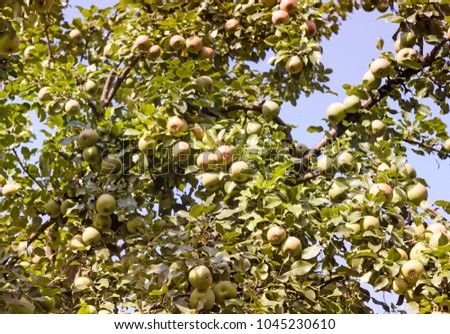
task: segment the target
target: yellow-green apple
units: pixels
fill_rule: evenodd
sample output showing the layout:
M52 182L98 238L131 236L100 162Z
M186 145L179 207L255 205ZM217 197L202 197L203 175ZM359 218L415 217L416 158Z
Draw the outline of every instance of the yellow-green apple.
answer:
M91 129L85 129L79 134L78 138L78 142L81 148L86 148L92 146L97 143L100 139L99 135L98 134L95 130Z
M301 254L302 249L302 245L300 240L298 238L290 236L291 237L286 238L282 245L282 252L285 257L289 257L294 258Z
M97 90L97 86L96 82L90 79L89 79L84 83L83 87L84 91L85 91L90 94L95 93Z
M275 245L281 244L286 238L287 235L285 229L279 226L271 226L267 232L267 240L271 243Z
M375 120L371 122L371 130L370 128L371 134L375 137L382 137L385 133L387 129L387 128L384 122L380 120Z
M38 53L37 54L36 47L33 45L26 47L23 54L25 59L30 59L36 57Z
M215 295L212 289L208 288L204 290L195 289L191 292L190 299L190 303L191 307L195 309L199 308L203 310L207 311L213 308L215 303ZM203 306L200 308L200 304L201 305Z
M202 185L204 186L206 190L211 191L215 191L220 187L220 183L219 174L215 173L206 173L202 175Z
M100 149L96 146L90 146L92 147L85 148L83 151L83 159L87 162L91 164L93 164L100 163L102 159Z
M180 50L184 48L186 44L186 41L184 37L180 35L175 35L173 36L172 36L169 42L169 46L174 50Z
M60 207L61 211L61 214L64 216L68 213L69 209L70 209L76 205L77 204L73 201L69 199L67 199L62 202Z
M69 242L69 249L73 250L84 249L86 245L84 243L81 235L80 234L76 234Z
M405 178L407 179L411 179L416 178L417 174L416 170L415 169L411 164L407 163L405 164L400 166L399 171L400 175Z
M78 29L72 29L69 34L69 39L70 37L71 41L77 44L79 44L83 42L83 36L82 32Z
M397 54L395 59L396 59L397 64L405 68L412 68L414 69L421 66L419 62L418 63L419 55L418 51L411 48L402 48Z
M400 295L404 293L409 289L409 285L407 281L404 279L400 277L396 277L393 283L393 291L398 294Z
M412 260L416 260L421 261L423 258L423 253L429 251L430 249L427 245L422 242L418 242L410 249L409 254L409 258Z
M205 265L200 265L190 270L189 275L189 281L193 287L202 290L209 288L212 284L212 275L208 267L204 266Z
M342 202L346 197L347 193L347 189L341 185L336 183L333 183L330 188L329 190L329 194L330 198L333 202L338 203Z
M51 96L51 91L50 87L46 86L44 87L43 87L39 90L38 95L39 100L43 101L47 101L51 99L52 95Z
M300 143L296 143L294 146L293 151L293 155L298 158L300 158L304 156L309 149L305 144Z
M93 227L87 227L83 233L82 234L82 239L84 244L87 245L93 245L97 244L100 240L101 239L101 235L100 231Z
M334 162L332 158L328 156L324 155L317 161L317 166L319 170L320 171L328 173L328 172L332 172L334 167Z
M444 142L444 143L443 147L442 147L445 152L450 152L450 138L448 139Z
M195 79L195 83L200 86L205 90L209 92L213 90L214 86L214 81L208 76L201 76Z
M381 79L374 76L370 70L366 72L363 77L363 83L367 88L371 90L376 89L380 86L381 82Z
M285 67L288 73L289 73L293 74L298 73L303 69L304 65L304 64L300 57L296 56L291 56L286 63Z
M251 135L253 134L260 135L262 131L262 124L258 122L253 121L249 121L246 125L245 130L247 135Z
M172 151L172 155L175 161L180 162L188 160L190 155L191 150L190 146L187 142L181 141L179 141L173 146Z
M392 67L390 61L384 58L378 58L373 61L370 66L370 70L374 77L377 78L381 78L385 77L389 75L392 69Z
M280 108L279 104L273 101L269 100L267 101L265 101L262 106L262 112L264 116L268 119L272 119L278 116L280 112Z
M231 177L232 180L236 182L244 182L248 180L250 176L249 174L250 170L250 169L247 163L243 161L236 161L231 165L229 169L229 173Z
M13 36L6 32L4 32L0 37L0 53L8 55L17 52L19 49L20 44L20 40L17 34Z
M76 115L80 112L81 108L80 104L77 100L71 99L65 103L65 110L67 114L72 115Z
M361 106L361 101L359 97L355 95L349 95L351 96L347 96L344 100L343 103L345 107L347 114L356 113L360 110Z
M2 195L5 196L14 196L17 192L19 188L19 187L18 183L14 182L12 182L5 184L2 188Z
M419 205L422 201L427 200L428 196L428 192L426 188L423 184L419 183L415 183L408 186L406 191L409 202L410 201L417 205Z
M212 289L214 293L215 297L215 301L220 304L223 304L225 300L230 299L236 298L238 292L235 284L230 281L221 281L214 285Z
M110 216L105 216L97 213L93 218L93 227L99 231L101 232L105 232L110 230L112 224L112 220Z
M394 205L402 205L407 201L407 197L406 193L402 188L396 187L393 189L393 193L392 202Z
M74 279L74 287L79 290L82 290L93 285L93 282L89 277L85 276L80 276Z
M424 266L420 261L416 260L408 260L402 265L401 270L402 273L407 282L411 284L415 284L424 271Z
M352 170L353 170L354 164L353 160L353 156L350 152L344 151L339 154L336 159L336 165L339 170L343 172L348 172Z
M373 216L369 215L363 218L363 228L364 230L377 229L380 227L380 223L379 219Z
M101 173L104 174L117 174L122 172L122 162L120 157L114 154L109 154L102 160L101 165Z
M145 152L150 149L155 149L157 145L157 143L155 139L151 137L151 132L147 132L139 139L138 143L138 147L141 151Z
M184 135L188 129L188 125L186 121L182 118L177 116L173 116L168 119L167 124L167 129L170 135L174 137L180 137Z
M335 125L335 124L339 123L345 119L347 115L346 110L346 108L344 104L339 102L336 102L329 105L326 111L326 115L331 124Z
M198 53L201 49L203 47L203 43L201 38L197 36L190 36L186 41L186 47L188 51L189 52L194 53Z
M96 206L97 212L101 214L106 216L110 215L115 211L116 207L117 204L115 199L112 195L108 194L103 194L97 199L96 204Z
M61 213L60 208L60 204L57 202L53 200L50 200L52 201L47 202L44 207L46 212L50 217L54 218L58 217Z

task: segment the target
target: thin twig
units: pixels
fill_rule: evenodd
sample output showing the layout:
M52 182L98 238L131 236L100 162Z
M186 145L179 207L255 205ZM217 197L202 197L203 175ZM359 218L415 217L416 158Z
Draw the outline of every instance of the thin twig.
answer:
M33 176L29 173L29 171L28 167L24 165L24 164L20 158L15 148L11 148L13 153L16 157L22 170L26 173L29 178L34 181L35 184L39 186L42 190L45 190L45 187Z
M44 30L46 37L46 41L48 52L49 57L53 63L54 60L54 57L51 46L49 33L48 31L48 27L47 20L44 25Z

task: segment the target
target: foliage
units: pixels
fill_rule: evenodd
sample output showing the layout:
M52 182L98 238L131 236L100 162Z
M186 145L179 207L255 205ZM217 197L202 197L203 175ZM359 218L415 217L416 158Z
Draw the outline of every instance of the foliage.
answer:
M449 201L428 202L425 194L411 193L427 183L408 166L406 144L415 146L415 152L448 159L450 148L445 122L431 112L430 103L447 115L450 90L448 31L450 6L435 4L389 4L384 1L300 1L287 24L272 24L272 14L279 6L265 6L259 1L182 1L124 0L108 9L77 7L83 17L67 21L62 12L69 4L55 0L50 11L38 11L30 1L5 1L1 1L1 36L20 36L20 52L0 55L0 182L3 187L0 206L0 313L87 313L98 312L187 313L191 312L240 313L371 313L370 300L389 312L397 312L406 300L411 308L422 313L449 312L450 244L450 223L437 212L437 206L450 213ZM399 27L392 39L419 52L417 59L398 60L379 43L380 57L389 60L389 72L375 88L366 81L356 86L345 85L348 96L358 96L356 110L344 104L344 118L330 120L330 129L311 127L309 132L324 132L324 139L305 152L291 136L291 127L275 114L263 113L262 102L272 100L272 109L318 91L327 92L328 75L333 71L322 66L320 41L338 33L341 22L361 6L366 10L378 9L384 18ZM231 281L237 289L237 297L218 301L206 312L205 297L191 306L189 272L202 264L210 269L214 282ZM387 304L369 289L391 293L394 280L407 275L400 270L409 257L421 260L426 270L418 277L407 277L407 291L401 293L397 304ZM213 60L203 51L174 50L169 41L175 35L201 37L203 46L215 50ZM288 236L300 239L301 251L277 240L268 243L266 233L274 225L282 227ZM84 129L94 129L99 136L84 148L78 136ZM294 56L300 57L304 67L288 72L284 65ZM233 160L247 162L230 168L222 147L231 146ZM185 121L172 130L165 127L174 115ZM255 70L253 63L269 59L269 70ZM232 18L238 19L237 29L225 30L225 23ZM110 202L95 203L102 194L112 195L116 203ZM149 46L160 45L162 54L149 54ZM65 107L68 100L77 100L81 109ZM207 152L212 160L200 163L197 157ZM375 120L382 120L387 130L378 130ZM109 216L100 215L106 207L115 211ZM36 113L40 128L29 119ZM44 136L43 144L37 148L34 141ZM331 164L317 162L325 155ZM92 225L102 233L99 242ZM171 150L178 143L176 154Z

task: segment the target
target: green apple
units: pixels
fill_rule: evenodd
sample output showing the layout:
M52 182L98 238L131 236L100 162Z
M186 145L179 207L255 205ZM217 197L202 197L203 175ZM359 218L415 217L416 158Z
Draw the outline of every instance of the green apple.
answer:
M242 161L237 161L232 164L229 169L229 173L230 175L232 180L236 182L244 182L248 180L250 176L250 168L246 162Z
M366 230L375 229L379 229L380 227L380 222L378 218L368 215L370 216L365 216L363 219L363 229Z
M319 171L327 173L332 172L333 172L334 166L334 162L332 158L328 156L324 155L317 161L317 166L319 170Z
M58 217L61 213L60 206L56 201L52 200L45 204L45 210L48 215L53 218L54 218Z
M83 290L93 285L93 282L89 277L85 276L80 276L74 279L74 287L78 290Z
M76 204L75 202L69 199L67 199L62 202L60 207L61 211L61 213L64 217L68 212L68 210L75 206Z
M269 100L267 101L265 101L262 106L262 112L264 116L268 119L272 119L278 116L280 112L280 108L279 104L273 101Z
M420 277L423 273L425 269L423 264L420 261L416 260L408 260L403 264L401 268L401 272L408 283L413 284L415 284Z
M169 42L169 46L174 50L180 50L184 48L186 44L186 42L185 38L180 35L175 35L173 36L172 36Z
M75 43L77 44L81 44L83 41L83 36L82 32L78 29L74 29L70 31L69 36L70 40Z
M329 105L326 111L326 115L331 124L335 125L336 124L341 122L347 117L346 108L344 104L339 102L336 102Z
M418 61L419 57L419 52L411 48L403 48L397 53L396 58L396 62L401 66L405 68L411 68L415 69L419 67L420 69L421 65Z
M407 31L409 32L403 32L401 33L399 38L400 44L400 49L409 47L413 47L417 42L417 38L413 32Z
M285 240L287 235L285 229L279 226L271 226L267 232L267 240L272 244L276 245L280 244Z
M83 87L84 91L88 92L86 93L92 94L96 92L98 87L96 82L90 79L89 79L84 83Z
M117 53L119 48L117 44L113 43L110 43L106 44L103 50L103 56L107 58L113 58Z
M220 304L223 304L225 300L230 299L236 298L238 292L235 284L230 281L221 281L214 285L212 289L214 293L215 297L215 301Z
M416 178L417 174L416 170L415 169L411 164L407 163L403 164L405 165L400 165L399 168L399 172L402 177L406 179L411 179Z
M194 289L192 292L190 296L190 303L191 307L195 309L199 308L206 311L211 309L214 307L215 301L215 295L212 289L208 288L204 290Z
M129 233L136 234L136 233L140 233L143 228L145 228L145 223L142 217L134 217L129 220L128 221L126 227Z
M298 238L290 236L291 237L286 238L282 245L282 252L285 257L289 257L294 258L300 255L302 250L302 246L301 242Z
M100 139L100 138L98 134L95 130L91 129L85 129L79 134L78 138L78 142L81 148L85 148L90 147L97 143Z
M106 232L110 230L112 224L112 220L110 216L105 216L97 213L93 218L93 227L99 231L102 232Z
M437 233L433 233L429 238L428 243L431 247L433 249L435 249L441 246L448 244L449 240L446 233L438 232Z
M188 52L193 53L197 53L202 49L203 45L202 39L200 37L196 36L190 36L186 41L186 47Z
M417 205L419 205L422 201L427 200L428 196L428 192L426 188L423 184L419 183L415 183L408 186L406 191L409 202L410 201Z
M380 86L381 82L381 79L374 76L370 70L366 72L363 77L363 83L368 89L372 90L376 89Z
M245 127L246 134L250 136L250 135L255 134L259 136L262 132L262 124L258 122L252 121L248 121Z
M85 148L83 151L83 159L87 162L93 164L100 163L102 159L100 149L96 146L90 146L92 147Z
M51 9L53 2L53 0L34 0L32 3L31 9L37 12L42 13L47 12Z
M377 78L383 78L389 75L392 69L392 67L390 61L384 58L378 58L373 61L370 66L370 71L376 79Z
M340 203L341 202L346 198L347 194L347 188L343 187L340 185L336 183L333 183L330 188L329 191L329 195L331 200L336 203Z
M17 34L13 35L15 36L10 36L10 34L6 32L4 32L0 37L0 53L4 54L9 55L18 51L19 49L20 44L20 40Z
M2 187L2 195L5 196L10 197L14 196L17 192L19 188L19 184L18 184L15 182L11 182L6 184Z
M84 243L81 235L80 234L76 234L69 242L69 249L73 250L84 249L86 245Z
M180 137L184 135L188 129L188 125L186 121L182 118L177 116L173 116L168 119L167 124L167 129L170 135L174 137Z
M293 150L293 154L295 157L300 158L304 156L307 152L310 149L304 144L300 143L296 143L294 146Z
M394 205L403 205L407 200L407 196L406 192L402 189L398 187L396 187L393 189L393 193L392 202Z
M101 165L101 173L105 175L112 174L116 175L117 174L121 174L123 168L122 161L120 157L114 154L109 154L102 160Z
M409 285L407 281L404 279L400 277L396 277L393 283L393 290L395 293L400 295L404 293L409 289Z
M189 143L183 141L179 141L173 146L172 151L172 155L175 161L178 162L182 162L188 160L190 156L191 150Z
M304 65L304 64L300 57L296 56L291 56L286 63L285 67L288 73L289 73L293 74L298 73L303 69Z
M385 133L387 129L385 123L380 120L373 120L371 124L371 130L370 128L371 134L375 137L382 137Z
M112 214L116 209L117 204L115 199L112 195L108 194L103 194L97 199L96 204L96 206L97 212L101 214L102 215L108 216Z
M339 154L336 159L336 165L338 169L342 172L348 172L352 171L354 166L353 156L350 152L344 151Z
M65 110L67 114L72 115L76 115L80 112L81 108L80 103L76 100L72 99L68 101L67 101L65 105Z
M347 96L344 100L343 103L345 107L347 114L356 113L360 110L361 106L361 101L359 97L355 95L349 95L351 96Z
M101 235L100 231L93 227L87 227L83 233L82 234L82 239L84 244L88 246L97 244L100 240L101 239Z
M215 191L220 187L220 183L219 174L215 173L206 173L202 175L202 185L204 186L206 190L211 191Z
M50 87L46 86L44 87L43 87L39 90L38 95L39 100L43 101L49 101L52 97L51 91Z
M202 290L209 288L212 284L212 275L208 267L204 266L205 265L200 265L190 270L189 275L189 281L192 286L197 289Z
M195 84L201 87L206 91L209 92L213 91L214 87L214 81L208 76L202 76L195 79Z

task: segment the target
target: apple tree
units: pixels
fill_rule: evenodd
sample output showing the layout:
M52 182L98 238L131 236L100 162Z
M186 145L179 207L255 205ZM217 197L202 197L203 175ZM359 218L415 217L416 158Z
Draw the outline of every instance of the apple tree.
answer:
M450 6L427 2L393 1L200 0L192 1L122 0L112 3L110 8L82 7L85 2L52 0L2 0L0 43L0 186L0 313L195 313L342 313L403 312L405 305L420 313L450 312L450 224L443 212L450 213L450 203L444 199L430 204L426 180L408 162L409 146L417 153L441 160L449 158L450 138L441 116L449 112L450 79L449 70ZM375 11L398 28L394 36L384 36L385 43L395 44L395 52L385 52L380 40L378 59L367 59L368 69L357 86L344 83L348 97L321 111L328 127L310 126L308 132L323 132L323 139L310 148L298 142L291 132L296 124L288 124L281 118L280 109L316 92L328 92L329 70L321 62L321 41L337 34L350 13L358 10ZM67 6L77 7L81 17L67 20ZM263 60L268 63L264 70L256 69L254 63ZM301 123L302 111L295 117Z

